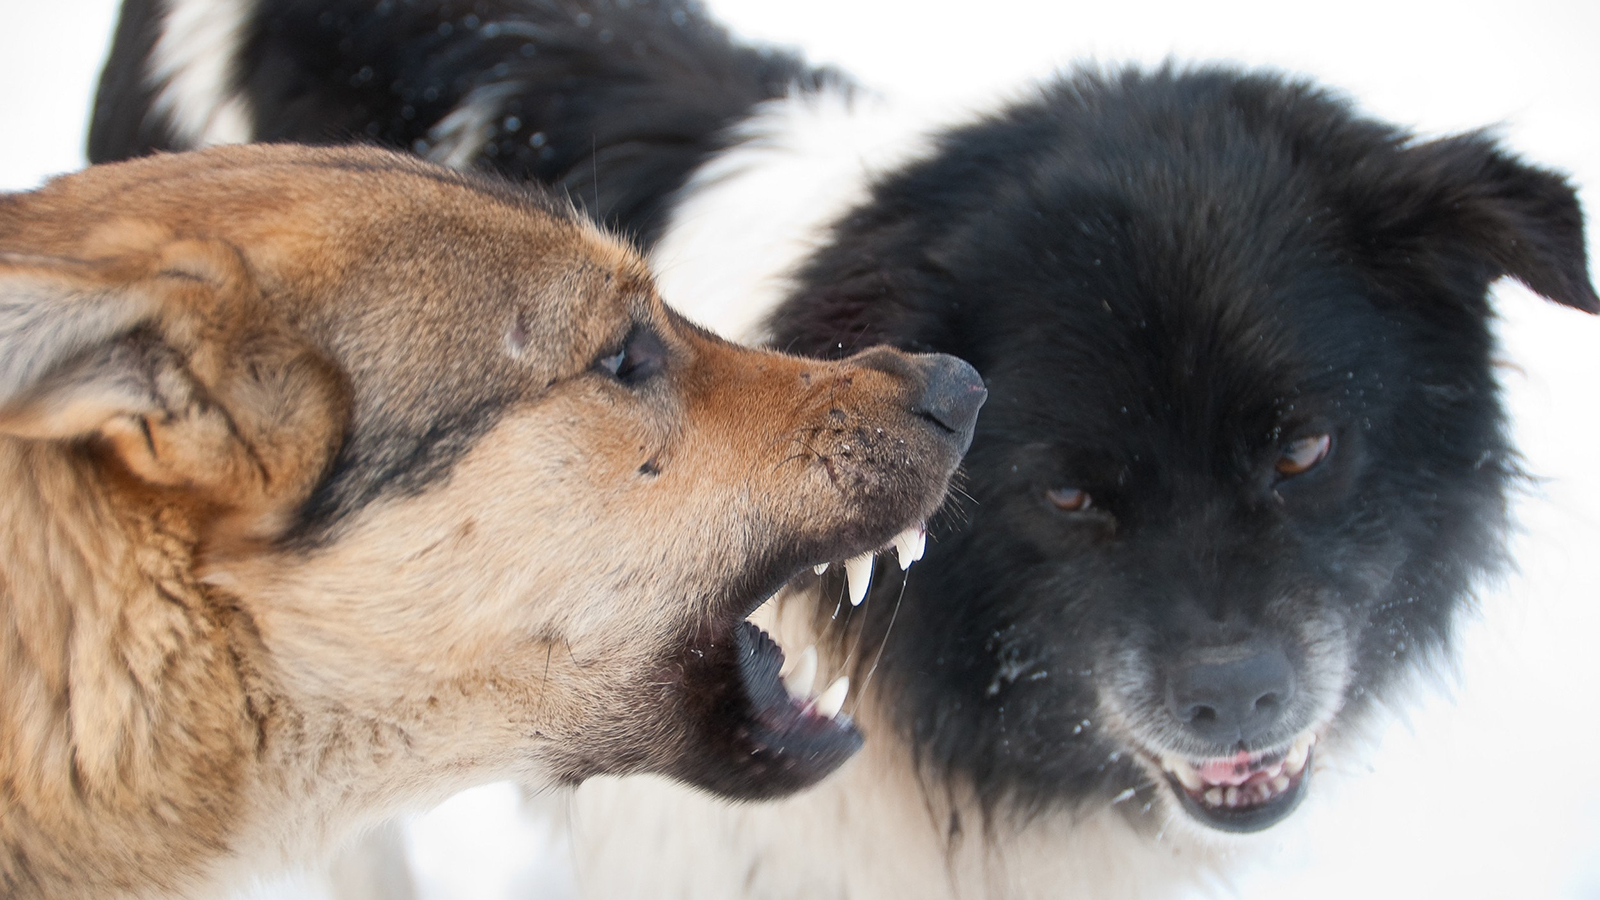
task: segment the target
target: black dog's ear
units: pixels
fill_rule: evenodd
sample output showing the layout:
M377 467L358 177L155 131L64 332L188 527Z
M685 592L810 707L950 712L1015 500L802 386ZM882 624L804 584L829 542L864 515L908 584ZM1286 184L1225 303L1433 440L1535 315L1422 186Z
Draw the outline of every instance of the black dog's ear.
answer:
M1387 245L1383 250L1392 256L1399 249L1410 262L1443 262L1446 270L1470 272L1486 282L1508 275L1551 301L1592 313L1600 312L1600 302L1590 282L1585 248L1583 215L1572 185L1559 174L1524 163L1499 148L1494 140L1480 132L1412 145L1400 151L1400 162L1379 185L1366 184L1374 215L1372 235Z

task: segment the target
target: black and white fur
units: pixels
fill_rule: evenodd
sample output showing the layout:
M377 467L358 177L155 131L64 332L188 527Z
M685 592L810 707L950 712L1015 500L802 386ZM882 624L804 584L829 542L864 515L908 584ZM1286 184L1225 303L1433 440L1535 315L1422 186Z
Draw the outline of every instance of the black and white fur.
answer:
M1175 716L1172 686L1183 660L1262 643L1285 649L1295 690L1279 721L1242 745L1268 757L1311 735L1321 762L1348 754L1374 703L1401 699L1411 677L1447 651L1453 617L1500 561L1506 496L1518 477L1494 378L1486 286L1506 274L1560 303L1594 312L1575 197L1561 177L1519 162L1482 134L1421 143L1314 87L1278 76L1213 69L1078 73L988 110L906 110L785 53L735 45L693 5L674 2L269 2L262 0L128 0L93 122L92 159L234 140L380 141L451 163L564 185L577 203L649 247L667 300L726 335L828 356L880 341L964 355L984 372L992 393L967 464L971 501L952 511L908 581L885 576L859 612L816 620L803 599L784 607L785 633L833 640L860 670L876 663L864 718L878 724L861 759L815 791L779 804L731 809L662 784L592 785L579 797L579 858L595 895L733 897L1143 896L1213 860L1217 819L1189 813L1158 758L1218 759L1229 749L1201 738ZM1328 459L1288 479L1272 471L1288 443L1331 434ZM1063 489L1087 494L1083 509L1051 504Z

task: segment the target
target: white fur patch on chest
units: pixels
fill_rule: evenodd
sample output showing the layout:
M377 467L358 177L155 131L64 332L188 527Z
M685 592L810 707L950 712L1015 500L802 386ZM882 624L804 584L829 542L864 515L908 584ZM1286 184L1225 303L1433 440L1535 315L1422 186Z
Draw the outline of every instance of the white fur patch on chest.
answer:
M876 96L831 90L813 94L799 93L764 104L728 133L733 146L702 165L680 192L667 230L650 256L663 298L680 313L730 339L751 344L766 341L765 319L791 292L796 267L828 240L827 229L852 208L866 201L874 181L930 153L938 126L961 121L962 109L905 107Z
M235 75L239 51L252 8L250 0L166 0L161 32L152 53L147 79L156 90L154 110L167 116L181 145L192 148L220 144L250 142L254 137L253 117L246 99L237 87Z

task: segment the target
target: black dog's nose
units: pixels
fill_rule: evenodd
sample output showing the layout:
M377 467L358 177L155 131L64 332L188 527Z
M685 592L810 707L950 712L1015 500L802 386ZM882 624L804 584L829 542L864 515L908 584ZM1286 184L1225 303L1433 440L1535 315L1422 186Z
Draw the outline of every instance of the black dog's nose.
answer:
M1232 745L1261 737L1278 724L1296 695L1294 669L1282 648L1248 644L1225 648L1213 648L1193 655L1170 673L1167 695L1168 706L1180 723L1194 735L1220 745Z
M965 453L970 446L978 413L987 397L987 391L978 372L964 360L945 354L926 354L915 357L924 367L926 382L921 395L914 400L911 411L933 421L958 437L961 453Z

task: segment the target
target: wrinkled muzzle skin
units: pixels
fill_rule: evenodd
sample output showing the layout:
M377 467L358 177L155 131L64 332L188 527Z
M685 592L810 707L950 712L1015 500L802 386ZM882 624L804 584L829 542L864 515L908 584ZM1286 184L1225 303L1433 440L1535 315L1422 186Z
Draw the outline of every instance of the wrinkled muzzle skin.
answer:
M452 660L446 679L488 678L516 687L518 696L494 715L517 724L532 738L547 776L572 781L603 773L657 771L738 796L763 796L804 787L839 765L860 742L856 736L779 775L764 774L739 732L745 727L734 637L738 622L785 581L816 562L873 548L937 507L960 450L946 430L911 412L932 358L876 350L836 364L758 353L716 339L660 309L648 325L660 339L661 369L635 385L589 375L554 387L527 411L511 411L458 462L447 484L370 525L353 525L350 539L269 560L285 574L254 568L239 583L274 585L263 596L264 619L284 607L278 592L307 597L345 593L352 578L361 578L359 602L340 610L335 624L319 606L278 630L298 641L333 628L351 634L372 620L403 619L433 639L386 664L393 679ZM349 681L369 679L371 662L351 660ZM411 535L433 550L415 556Z

